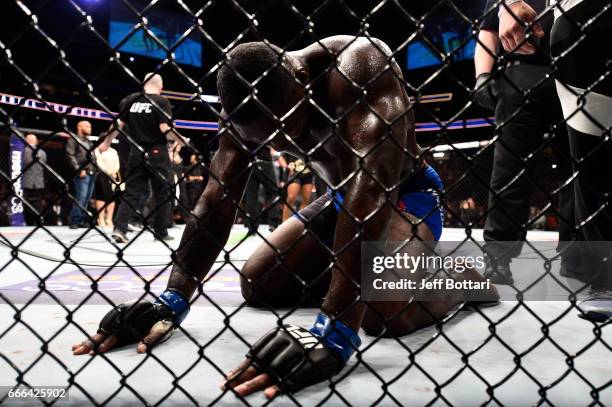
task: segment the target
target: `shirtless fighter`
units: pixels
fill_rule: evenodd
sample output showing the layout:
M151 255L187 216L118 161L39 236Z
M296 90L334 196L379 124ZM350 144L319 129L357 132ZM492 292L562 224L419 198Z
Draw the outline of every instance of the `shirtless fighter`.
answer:
M242 292L249 305L297 306L322 300L321 311L310 329L286 325L269 331L253 346L244 363L228 375L222 388L231 388L240 396L264 389L267 397L273 397L281 391L293 392L330 378L341 370L360 345L359 328L372 335L400 336L436 322L457 304L449 302L360 302L360 241L406 241L416 234L420 240L438 241L442 230L442 213L437 193L444 187L434 170L418 160L419 150L415 139L413 110L402 82L402 73L384 42L361 37L333 36L298 51L284 52L280 48L259 42L238 45L227 56L227 63L218 71L217 84L222 105L220 147L211 164L211 178L183 234L166 291L153 303L145 301L120 305L105 316L95 337L73 346L73 354L104 352L114 347L136 342L139 353L167 338L189 312L189 301L214 263L227 240L251 170L250 160L257 149L269 146L303 158L334 189L282 224L249 258L242 271Z

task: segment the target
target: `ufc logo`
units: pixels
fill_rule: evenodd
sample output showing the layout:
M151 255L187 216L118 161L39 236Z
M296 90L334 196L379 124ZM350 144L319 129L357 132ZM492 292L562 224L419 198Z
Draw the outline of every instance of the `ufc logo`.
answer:
M299 341L302 346L306 349L310 349L313 348L318 349L323 348L323 346L318 338L314 336L308 331L300 327L296 326L286 326L287 330L292 337Z
M132 104L130 108L130 112L135 113L151 113L151 105L150 103L140 102L136 102Z

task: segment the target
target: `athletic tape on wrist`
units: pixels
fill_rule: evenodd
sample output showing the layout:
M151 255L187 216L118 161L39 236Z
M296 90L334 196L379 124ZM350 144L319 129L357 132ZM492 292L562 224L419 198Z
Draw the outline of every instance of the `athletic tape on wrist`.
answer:
M345 363L350 357L361 345L361 341L357 333L351 328L339 320L331 320L328 316L323 313L319 313L316 319L313 327L309 330L312 334L321 338L326 347L338 353Z
M166 306L172 310L174 314L174 319L173 321L176 326L180 325L187 315L190 309L190 305L188 301L182 294L177 291L173 290L165 290L159 297L156 301L157 304L162 304Z

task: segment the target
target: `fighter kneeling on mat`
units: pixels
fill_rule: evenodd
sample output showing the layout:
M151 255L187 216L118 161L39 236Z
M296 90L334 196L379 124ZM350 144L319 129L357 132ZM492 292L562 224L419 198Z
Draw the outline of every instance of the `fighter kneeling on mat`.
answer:
M359 328L372 335L399 336L434 323L457 304L453 302L408 303L404 302L360 303L360 241L405 241L415 234L422 240L438 241L442 230L442 215L437 193L444 189L436 171L418 161L419 150L415 136L413 111L402 81L402 74L387 45L378 40L335 35L298 51L288 52L264 43L247 43L235 47L218 73L217 84L223 109L220 123L219 148L211 164L211 178L184 232L167 288L156 303L123 304L104 317L97 335L73 348L73 353L104 352L119 344L139 341L138 350L142 352L162 339L183 320L189 309L189 300L213 265L228 238L249 174L252 152L265 145L303 158L314 171L336 189L312 203L298 215L288 219L250 256L241 273L243 294L250 305L297 306L322 299L321 311L311 329L285 325L268 332L252 348L244 362L227 376L224 386L243 396L263 389L268 398L282 392L295 392L307 386L330 378L341 370L360 345ZM244 103L255 87L257 96ZM245 81L257 83L251 88Z

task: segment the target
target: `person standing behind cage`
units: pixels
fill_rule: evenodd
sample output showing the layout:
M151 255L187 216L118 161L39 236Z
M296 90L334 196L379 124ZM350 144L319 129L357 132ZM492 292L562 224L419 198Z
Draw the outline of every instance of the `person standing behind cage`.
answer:
M479 40L474 57L476 76L474 102L495 112L497 140L495 144L493 167L489 191L489 210L484 228L485 251L487 255L485 275L497 284L513 284L513 278L510 266L511 260L520 254L528 230L531 192L538 182L533 170L538 151L549 145L555 152L558 177L561 185L572 176L572 170L567 133L563 126L556 126L563 118L561 106L556 97L555 83L549 75L552 71L549 53L549 36L553 21L552 12L543 13L537 28L538 36L528 44L533 51L530 55L503 51L498 55L500 41L498 37L499 25L497 0L488 0L485 9L486 14L478 36ZM560 207L559 250L568 242L576 239L573 233L573 193L571 185L565 185L554 198L559 200ZM540 12L546 9L546 0L526 0ZM569 262L569 258L562 255L562 266L569 272L579 266Z
M278 207L279 193L278 183L272 161L272 154L269 147L265 146L259 148L253 159L253 171L248 183L244 197L245 207L248 216L245 222L247 226L249 235L256 235L260 224L264 222L268 224L270 231L274 230L279 224L280 211ZM264 203L263 207L260 205L259 198L260 187L263 188L264 198Z
M40 163L47 163L47 156L45 151L37 147L38 141L36 135L30 133L26 135L26 140L27 146L24 155L24 162L25 164L22 183L23 187L24 198L27 203L25 211L26 223L31 226L34 225L40 225L42 220L41 213L43 209L43 198L45 190L45 179L44 168Z
M171 164L171 178L172 182L171 191L172 198L171 203L172 208L171 211L170 227L174 227L175 223L175 216L177 211L181 221L184 224L188 219L190 207L186 189L186 181L183 174L184 162L181 152L182 147L179 143L172 141L168 143L168 148Z
M551 33L550 46L557 92L563 111L563 115L569 136L572 159L577 163L574 183L575 213L575 223L584 242L580 244L582 258L589 262L582 265L582 270L591 286L590 296L578 305L580 317L596 322L604 322L612 320L612 263L610 259L612 236L612 180L610 166L612 158L612 140L610 132L612 127L612 76L610 72L610 64L612 60L612 5L609 0L562 0L551 2L555 18ZM520 0L505 0L500 16L500 40L505 49L529 54L534 51L525 44L532 32L537 34L538 14L527 2Z
M120 164L117 150L110 148L103 152L96 150L96 165L100 171L96 177L94 192L93 196L98 216L98 225L102 227L113 228L113 219L115 206L116 190L121 184L120 169Z
M66 145L66 152L69 164L76 174L73 180L74 186L74 198L69 220L69 227L73 229L90 226L90 219L86 218L90 215L86 211L94 189L94 161L91 154L93 145L89 138L91 136L92 128L90 121L78 121L76 131L76 136L70 134Z
M190 211L192 210L203 191L207 183L208 177L207 171L202 160L201 162L196 154L192 154L190 157L190 165L185 166L183 178L186 180L185 185L185 194L187 199L185 203Z
M137 205L146 185L150 179L156 207L153 226L154 238L158 240L173 240L167 231L171 215L171 166L167 143L167 137L183 142L182 138L172 127L172 111L170 103L161 94L163 87L163 78L157 74L149 73L144 77L143 90L129 95L120 102L117 124L113 124L99 148L103 152L109 148L112 141L119 133L126 123L129 127L128 140L131 146L125 177L126 187L116 216L112 238L118 243L127 243L128 222Z
M283 222L296 212L295 205L296 199L300 196L300 210L304 209L310 202L314 184L314 175L311 170L302 159L297 158L287 154L283 154L287 164L288 173L287 186L287 195L285 200L285 204L283 208Z

